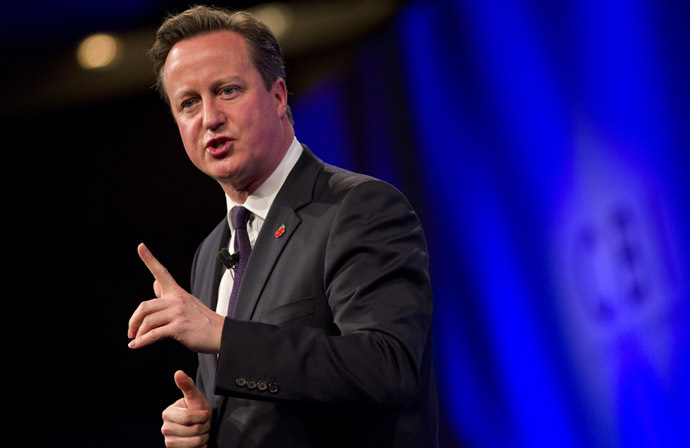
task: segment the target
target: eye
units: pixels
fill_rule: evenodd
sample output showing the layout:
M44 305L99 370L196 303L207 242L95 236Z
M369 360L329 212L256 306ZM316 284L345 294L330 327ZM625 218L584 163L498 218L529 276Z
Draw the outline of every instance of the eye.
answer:
M181 109L186 109L193 106L195 104L195 100L191 99L186 99L188 100L183 101L180 106Z
M235 94L238 90L238 88L234 86L228 86L221 89L221 94L227 96L231 96Z

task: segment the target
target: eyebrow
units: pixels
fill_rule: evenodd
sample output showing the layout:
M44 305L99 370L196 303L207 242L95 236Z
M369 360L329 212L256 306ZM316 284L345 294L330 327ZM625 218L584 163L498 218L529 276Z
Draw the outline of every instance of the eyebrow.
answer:
M213 82L210 87L214 90L225 84L232 83L243 83L245 78L240 75L229 75ZM196 90L190 89L186 89L179 92L175 92L173 98L176 99L185 97L191 94L196 93Z
M221 86L222 85L230 83L243 83L245 78L239 75L231 75L226 77L225 77L218 80L212 83L212 88L217 88Z

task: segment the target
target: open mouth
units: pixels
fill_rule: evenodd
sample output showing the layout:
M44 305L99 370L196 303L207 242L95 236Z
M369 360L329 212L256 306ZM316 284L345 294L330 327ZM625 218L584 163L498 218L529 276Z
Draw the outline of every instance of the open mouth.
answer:
M207 147L210 147L214 149L218 149L222 148L229 139L225 138L217 138L212 140L208 143Z
M207 142L206 147L206 151L211 155L216 158L223 157L228 153L229 153L232 145L232 140L226 137L219 137L211 140Z

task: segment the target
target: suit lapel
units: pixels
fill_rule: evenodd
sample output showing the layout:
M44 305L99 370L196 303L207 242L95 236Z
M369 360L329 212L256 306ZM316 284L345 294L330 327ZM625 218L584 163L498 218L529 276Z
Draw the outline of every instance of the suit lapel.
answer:
M234 317L243 320L251 320L262 291L281 253L302 221L296 211L307 203L311 202L316 179L323 163L317 158L304 146L303 153L293 169L273 202L253 249L243 278ZM277 232L284 225L284 232Z
M288 242L301 221L294 211L284 205L278 205L279 200L277 196L269 214L263 225L259 236L252 251L242 282L234 317L243 320L251 320L255 308L264 285L278 258L283 249ZM283 225L285 226L285 232L280 238L275 237L275 231Z

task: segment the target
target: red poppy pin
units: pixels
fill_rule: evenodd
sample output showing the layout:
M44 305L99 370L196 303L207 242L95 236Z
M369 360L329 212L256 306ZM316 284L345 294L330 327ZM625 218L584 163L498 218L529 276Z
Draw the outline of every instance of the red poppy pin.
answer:
M275 237L278 238L282 236L284 234L285 230L285 225L283 224L277 229L275 233Z

